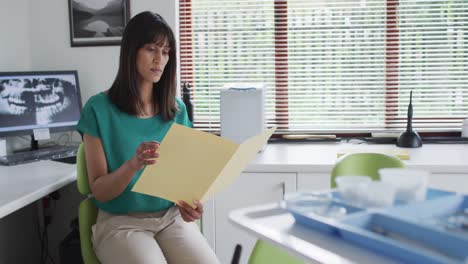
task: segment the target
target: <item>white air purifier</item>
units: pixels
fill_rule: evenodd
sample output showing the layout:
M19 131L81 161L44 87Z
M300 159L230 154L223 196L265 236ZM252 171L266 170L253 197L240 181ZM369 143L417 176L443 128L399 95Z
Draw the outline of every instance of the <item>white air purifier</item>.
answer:
M220 93L220 110L221 132L221 137L228 139L240 144L246 139L250 137L258 134L264 131L265 127L264 108L265 97L264 99L265 87L261 84L231 84L225 86Z

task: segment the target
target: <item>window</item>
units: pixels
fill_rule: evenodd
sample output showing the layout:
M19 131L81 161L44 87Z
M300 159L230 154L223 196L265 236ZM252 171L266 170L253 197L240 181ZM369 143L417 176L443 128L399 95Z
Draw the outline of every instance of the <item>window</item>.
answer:
M406 125L406 116L410 91L413 91L414 127L419 131L460 131L462 119L468 117L468 2L464 0L317 0L240 0L226 1L204 0L180 0L181 81L190 83L193 88L194 115L195 127L214 132L219 131L219 91L226 83L245 82L263 83L267 86L266 117L268 126L279 125L278 133L330 132L337 133L356 132L401 131Z

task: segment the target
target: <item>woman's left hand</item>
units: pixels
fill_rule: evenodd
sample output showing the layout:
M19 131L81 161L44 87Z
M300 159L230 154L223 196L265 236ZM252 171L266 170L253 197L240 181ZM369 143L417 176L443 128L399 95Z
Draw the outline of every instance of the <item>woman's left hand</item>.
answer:
M184 221L189 222L191 222L200 219L203 213L203 204L198 201L194 201L195 208L192 208L190 205L183 201L179 201L177 205L181 215Z

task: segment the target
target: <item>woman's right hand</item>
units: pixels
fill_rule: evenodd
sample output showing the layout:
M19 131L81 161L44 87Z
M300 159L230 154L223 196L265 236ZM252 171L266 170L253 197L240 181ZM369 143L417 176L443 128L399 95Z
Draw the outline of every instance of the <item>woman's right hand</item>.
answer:
M133 169L138 170L142 169L145 165L151 165L156 163L156 160L159 156L158 150L159 150L160 143L156 141L148 141L140 144L137 149L135 153L129 162L130 165Z

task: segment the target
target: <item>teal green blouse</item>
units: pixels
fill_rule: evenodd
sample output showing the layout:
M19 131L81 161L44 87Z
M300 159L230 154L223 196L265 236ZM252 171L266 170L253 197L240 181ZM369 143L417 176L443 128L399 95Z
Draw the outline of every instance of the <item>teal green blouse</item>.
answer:
M192 123L189 120L185 105L179 98L175 98L180 110L172 121L164 121L160 115L149 118L137 118L119 110L109 99L105 93L99 93L88 100L82 110L80 118L76 128L82 135L87 134L101 139L105 154L109 173L118 169L123 163L132 158L139 144L145 141L155 140L161 142L169 129L174 122L185 126L192 127ZM97 207L105 211L116 214L123 214L131 212L154 212L164 210L171 207L175 204L164 199L130 191L140 176L143 170L140 170L135 174L123 193L111 200L103 203L93 199ZM165 175L157 175L157 177L165 177Z

